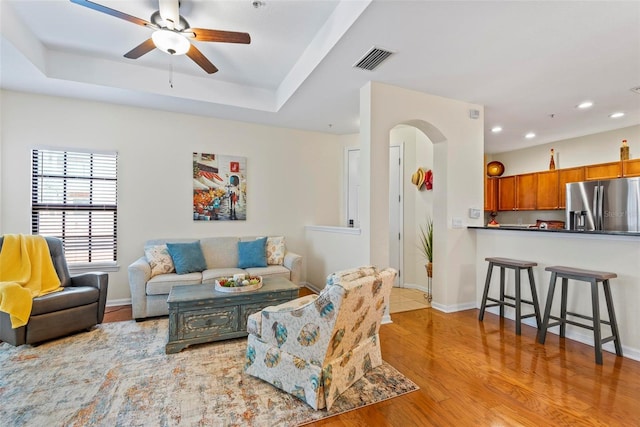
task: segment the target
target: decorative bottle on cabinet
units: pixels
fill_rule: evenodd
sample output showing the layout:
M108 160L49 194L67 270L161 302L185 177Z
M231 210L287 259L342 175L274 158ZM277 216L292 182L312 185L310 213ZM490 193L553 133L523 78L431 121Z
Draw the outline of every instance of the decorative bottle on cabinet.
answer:
M623 160L629 160L629 147L627 143L627 142L626 138L625 140L622 140L622 144L620 148L620 159Z
M555 149L551 149L550 153L550 157L549 170L555 170L554 150Z

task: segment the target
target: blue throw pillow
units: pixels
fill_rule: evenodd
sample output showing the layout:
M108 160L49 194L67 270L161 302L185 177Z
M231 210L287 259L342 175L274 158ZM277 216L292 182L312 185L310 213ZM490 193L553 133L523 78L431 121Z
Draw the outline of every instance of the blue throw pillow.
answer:
M199 241L189 243L167 243L167 249L173 261L175 268L177 274L185 274L195 272L201 272L207 268L206 264Z
M266 249L265 247L267 238L263 237L252 241L238 242L238 268L261 267L267 267Z

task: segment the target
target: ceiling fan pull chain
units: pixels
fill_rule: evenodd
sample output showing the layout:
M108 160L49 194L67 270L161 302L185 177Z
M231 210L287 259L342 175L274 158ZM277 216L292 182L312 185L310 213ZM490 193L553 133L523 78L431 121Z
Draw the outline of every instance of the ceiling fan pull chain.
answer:
M169 84L172 89L173 87L173 58L171 55L170 59L169 70Z

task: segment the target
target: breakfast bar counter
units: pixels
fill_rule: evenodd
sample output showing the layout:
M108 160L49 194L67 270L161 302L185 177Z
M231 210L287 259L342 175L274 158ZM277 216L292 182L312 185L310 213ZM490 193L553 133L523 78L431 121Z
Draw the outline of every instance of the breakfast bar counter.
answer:
M487 267L485 258L492 257L513 258L535 262L539 265L533 269L538 297L541 302L546 300L550 277L550 273L544 271L546 267L559 265L594 270L613 272L619 277L611 280L611 286L624 356L640 361L640 233L571 231L562 229L536 229L520 227L469 227L476 235L476 304L480 307ZM591 313L591 298L589 286L576 288L568 302L568 310L577 312ZM579 328L567 325L567 337L593 346L593 335ZM615 352L612 342L603 346L604 351ZM507 289L514 289L514 278L507 278ZM506 310L506 316L514 319L514 310ZM536 320L529 318L524 321L534 327ZM553 306L559 307L559 294L558 299ZM557 327L549 331L558 334ZM602 305L601 312L606 313L606 308Z

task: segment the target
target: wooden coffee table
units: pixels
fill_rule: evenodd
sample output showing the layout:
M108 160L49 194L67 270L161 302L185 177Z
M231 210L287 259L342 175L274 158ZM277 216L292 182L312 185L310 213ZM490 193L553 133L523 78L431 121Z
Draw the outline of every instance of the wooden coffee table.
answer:
M227 293L215 291L214 284L178 286L174 286L171 290L167 301L169 306L169 324L168 341L165 348L166 353L176 353L191 345L247 336L246 326L248 316L266 307L280 304L297 298L299 294L299 287L285 278L275 277L264 278L262 287L254 291L239 293Z

